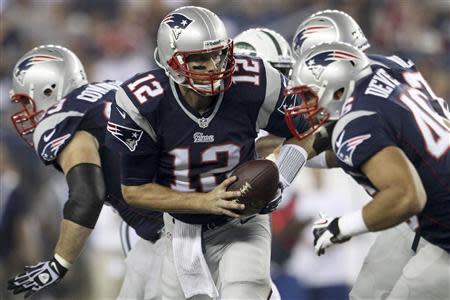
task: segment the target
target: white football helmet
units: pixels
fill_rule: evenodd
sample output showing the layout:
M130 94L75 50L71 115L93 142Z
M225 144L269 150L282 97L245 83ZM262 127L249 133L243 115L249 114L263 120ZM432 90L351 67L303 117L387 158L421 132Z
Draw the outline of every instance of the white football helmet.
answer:
M12 115L11 118L13 124L19 134L28 144L32 144L30 137L40 119L48 108L57 103L64 96L73 90L88 83L86 77L83 65L75 54L67 48L55 45L44 45L35 48L25 54L16 64L13 70L12 83L12 87L10 94L11 101L22 106L20 111Z
M335 10L323 10L312 15L299 25L294 36L292 46L295 58L299 58L304 51L313 46L320 43L338 41L348 43L363 51L370 47L370 45L362 30L356 21L349 15L341 11Z
M303 101L300 105L286 110L286 119L293 134L298 137L302 138L316 130L329 120L337 120L340 116L341 111L343 104L350 96L353 92L356 81L371 74L372 72L369 59L363 52L350 44L339 42L333 42L329 43L323 43L312 47L303 53L301 58L294 65L290 83L288 88L285 94L297 94L301 95ZM308 117L311 127L307 133L303 134L298 133L295 129L292 118L300 114L304 114Z
M233 42L228 36L224 24L217 15L207 9L193 6L185 6L177 9L168 14L160 24L157 36L157 47L155 50L155 60L159 66L165 70L167 75L177 83L186 86L203 95L211 95L221 93L230 87L232 83L231 76L234 71ZM215 65L219 71L215 72L202 72L195 70L190 70L187 63L187 57L194 54L205 54L217 51L220 53L219 59L215 60ZM193 77L202 81L208 81L208 84L199 84L194 82Z
M289 44L283 36L272 30L265 28L251 28L241 33L234 38L234 46L236 54L241 54L260 57L270 63L275 68L288 77L295 61Z

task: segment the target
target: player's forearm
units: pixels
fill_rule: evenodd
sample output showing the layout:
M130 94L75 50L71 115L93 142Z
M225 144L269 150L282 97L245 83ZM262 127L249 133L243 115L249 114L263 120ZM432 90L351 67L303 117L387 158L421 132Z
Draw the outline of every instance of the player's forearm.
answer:
M363 209L363 218L367 228L371 231L380 231L397 225L407 220L411 217L421 212L425 203L419 198L424 197L411 191L409 192L397 186L393 186L381 191L380 191L374 196L373 200L366 205Z
M255 142L255 148L258 155L258 156L263 158L269 155L275 151L275 149L281 145L283 141L283 138L272 135L268 135L260 138Z
M63 258L70 263L74 262L80 254L84 246L87 239L92 231L92 229L79 225L69 220L63 220L61 225L61 229L59 239L55 248L55 253Z
M168 212L187 213L202 213L201 199L206 193L185 192L179 192L158 184L151 183L138 186L126 186L122 185L122 193L127 203L136 207Z

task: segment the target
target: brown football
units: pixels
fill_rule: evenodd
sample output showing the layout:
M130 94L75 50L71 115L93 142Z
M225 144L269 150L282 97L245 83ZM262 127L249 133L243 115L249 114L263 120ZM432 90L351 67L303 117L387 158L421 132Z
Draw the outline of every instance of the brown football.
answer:
M237 176L237 180L227 188L233 191L240 190L242 194L239 198L238 202L245 204L245 210L238 213L245 216L259 213L264 206L275 197L278 187L279 177L277 165L269 160L264 159L248 161L240 165L234 170L230 176Z

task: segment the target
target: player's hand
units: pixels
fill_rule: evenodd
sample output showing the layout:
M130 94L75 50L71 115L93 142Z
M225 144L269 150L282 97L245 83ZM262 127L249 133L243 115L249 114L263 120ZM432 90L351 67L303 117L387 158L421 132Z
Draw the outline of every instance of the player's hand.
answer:
M226 179L220 184L211 191L205 194L206 199L202 199L202 206L205 213L221 215L226 215L232 217L241 217L237 212L245 209L245 205L238 203L235 199L241 196L241 191L227 191L228 186L237 180L237 176L233 176Z
M282 199L282 195L284 188L282 183L280 182L279 181L278 189L276 194L273 200L269 201L266 205L260 212L260 214L267 214L271 213L276 210Z
M337 243L342 243L348 241L352 237L342 236L340 233L338 222L339 218L332 219L323 214L320 214L320 219L314 222L312 230L314 237L314 245L316 254L319 256L325 253L325 249Z
M24 268L25 272L16 276L8 281L8 285L7 289L12 291L15 294L26 292L24 299L43 289L51 285L55 284L61 280L67 271L67 269L60 264L54 257L51 261L47 261L41 262L34 266L28 266Z

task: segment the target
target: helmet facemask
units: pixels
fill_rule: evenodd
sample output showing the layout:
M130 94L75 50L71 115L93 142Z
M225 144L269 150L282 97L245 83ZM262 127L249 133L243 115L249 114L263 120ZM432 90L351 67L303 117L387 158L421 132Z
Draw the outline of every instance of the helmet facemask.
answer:
M20 105L22 109L10 116L14 127L20 136L28 145L33 146L32 135L38 123L45 113L44 109L38 110L35 102L30 96L23 94L15 94L11 96L11 101Z
M213 95L221 93L229 89L232 83L232 75L235 69L235 62L233 54L233 43L231 39L225 47L221 46L205 50L185 51L176 51L167 63L172 70L179 75L185 78L184 82L179 84L187 86L201 95ZM206 70L205 64L207 60L212 60L217 71Z
M323 107L319 107L319 97L315 91L310 87L306 85L299 85L301 86L290 87L285 90L285 96L290 96L297 95L300 99L300 105L299 105L286 109L285 114L285 120L289 129L293 135L295 137L301 140L307 137L315 132L323 125L328 122L330 115ZM295 118L300 115L304 115L308 122L310 127L307 131L300 133L298 131L295 124Z
M286 77L289 78L291 74L292 70L293 63L271 63L272 66L276 69L282 74Z

